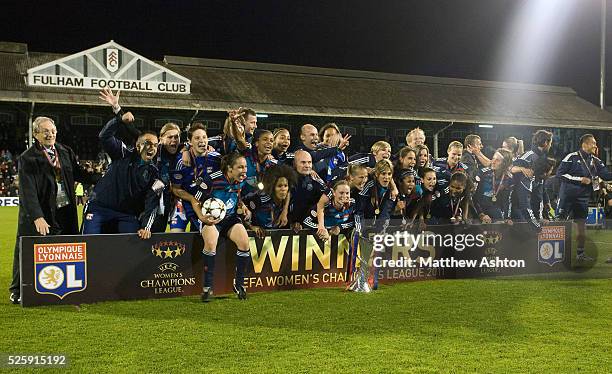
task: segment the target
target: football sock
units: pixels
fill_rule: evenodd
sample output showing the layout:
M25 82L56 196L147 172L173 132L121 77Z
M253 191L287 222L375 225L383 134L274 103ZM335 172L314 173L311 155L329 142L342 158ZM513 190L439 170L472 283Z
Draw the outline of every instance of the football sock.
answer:
M203 260L204 264L203 277L203 284L202 282L203 287L212 288L215 262L215 252L209 252L203 249Z
M237 250L236 255L236 266L235 281L236 285L244 285L244 278L246 267L250 258L250 250L245 251Z

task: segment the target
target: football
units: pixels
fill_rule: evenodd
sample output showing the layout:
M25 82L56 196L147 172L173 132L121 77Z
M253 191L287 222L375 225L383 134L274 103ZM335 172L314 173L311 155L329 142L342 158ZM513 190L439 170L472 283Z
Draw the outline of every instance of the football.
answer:
M202 205L202 212L204 215L208 215L214 218L214 219L218 219L222 220L225 216L226 212L226 207L223 201L217 198L211 197L205 201Z

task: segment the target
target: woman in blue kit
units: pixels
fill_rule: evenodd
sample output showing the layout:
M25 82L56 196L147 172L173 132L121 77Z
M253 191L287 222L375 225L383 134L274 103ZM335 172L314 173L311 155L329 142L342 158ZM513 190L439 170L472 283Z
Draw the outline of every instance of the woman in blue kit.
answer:
M232 152L243 150L251 147L252 136L254 131L257 127L257 117L255 112L251 108L241 108L234 110L230 110L223 126L223 133L217 136L210 137L210 145L218 152L224 156Z
M321 239L325 241L329 239L330 235L338 235L342 231L347 231L356 226L355 209L355 200L351 198L350 191L351 190L349 182L345 180L340 180L335 183L332 189L332 197L326 195L322 195L316 207L304 221L304 225L317 230L317 236Z
M437 179L435 170L428 167L422 167L419 171L422 182L422 195L417 204L416 208L415 208L410 222L407 222L413 226L417 219L419 223L419 229L422 230L425 228L425 220L431 219L431 206L434 199L440 196L438 189Z
M511 224L510 217L510 196L513 186L513 178L510 169L512 167L513 157L512 152L506 149L500 148L494 153L490 167L480 169L478 173L479 183L473 198L476 212L481 222L486 224L494 222L505 221Z
M363 189L368 181L369 176L367 168L365 165L357 164L348 165L346 179L349 183L351 191L351 196L356 197Z
M206 130L203 124L197 123L190 127L188 134L189 150L186 152L189 160L189 167L184 163L182 153L177 154L177 166L175 171L171 173L172 185L172 191L182 202L182 208L176 207L170 223L171 232L184 232L188 223L191 223L190 231L201 231L201 224L192 207L194 203L198 203L194 196L203 177L211 174L216 171L220 170L221 155L214 151L208 151L208 139Z
M335 181L345 177L348 164L347 158L344 152L338 148L339 145L342 138L339 127L334 123L326 123L319 131L319 137L322 141L318 146L324 148L326 147L338 149L336 153L322 159L314 164L313 168L317 173L325 182L327 186L333 186Z
M247 163L247 176L246 183L242 192L245 196L250 193L257 191L260 179L264 172L277 165L277 160L273 158L272 154L273 146L273 133L267 130L257 130L253 137L254 141L252 147L240 151L245 158Z
M417 157L417 161L416 166L417 170L419 170L425 168L431 168L432 158L430 154L429 149L426 144L421 144L423 145L417 145L415 148L416 153ZM423 173L419 173L420 176Z
M211 298L213 287L214 263L218 239L222 236L234 242L237 247L234 290L239 299L243 300L247 298L246 290L243 285L245 272L250 256L248 235L239 215L244 214L246 220L250 214L240 199L240 193L245 184L247 165L245 158L238 153L233 152L223 157L220 171L204 176L198 186L195 196L198 201L203 202L212 196L224 202L226 209L226 215L222 220L216 219L208 215L204 215L200 204L193 205L194 209L202 224L201 230L204 241L204 251L203 291L201 298L203 302L208 302Z
M413 169L404 169L397 179L395 184L398 186L399 192L397 203L391 217L394 219L401 219L403 225L412 220L422 193L421 185L417 186L416 183L417 178L416 173Z
M395 199L391 197L391 184L393 172L393 166L390 160L386 159L382 159L375 164L372 179L366 183L363 189L358 195L356 200L357 204L356 212L360 217L360 221L364 224L364 219L373 221L367 225L377 232L382 231L388 224L391 213L396 203Z
M447 187L440 187L440 191L433 196L430 207L431 216L427 221L428 224L456 224L467 221L469 212L468 210L472 185L467 174L462 171L457 171L451 174L450 181Z
M258 237L262 238L266 236L266 230L271 229L282 228L287 225L281 225L280 218L290 199L290 189L296 185L297 181L297 176L295 171L288 166L283 165L279 165L269 169L262 177L263 190L259 190L245 196L244 201L247 206L251 211L251 222L248 226Z
M402 148L398 154L398 159L394 163L394 178L398 179L401 174L406 170L415 170L417 163L417 151L414 149L407 146Z

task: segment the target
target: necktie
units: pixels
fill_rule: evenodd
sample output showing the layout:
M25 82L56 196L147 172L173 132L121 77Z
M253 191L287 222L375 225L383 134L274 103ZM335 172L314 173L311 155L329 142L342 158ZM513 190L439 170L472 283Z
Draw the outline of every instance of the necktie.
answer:
M51 161L51 163L55 164L55 157L56 159L55 149L54 147L48 148L44 147L45 151L48 155Z

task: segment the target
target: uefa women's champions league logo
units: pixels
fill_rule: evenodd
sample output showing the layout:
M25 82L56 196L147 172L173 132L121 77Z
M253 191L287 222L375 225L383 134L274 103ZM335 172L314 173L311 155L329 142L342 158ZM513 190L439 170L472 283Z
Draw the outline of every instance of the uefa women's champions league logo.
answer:
M189 266L190 256L181 257L186 253L187 249L186 244L176 241L168 240L162 240L151 246L151 254L157 258L161 259L160 263L156 266L156 271L153 267L148 270L152 272L147 277L139 282L139 286L154 295L167 294L182 295L186 292L192 292L192 287L196 286L196 280L192 271Z
M174 241L161 241L151 246L151 253L155 256L163 259L170 258L175 258L180 256L185 253L186 246L182 243Z
M500 232L489 230L485 230L487 231L483 231L483 238L486 246L487 245L495 245L495 244L503 239L502 233Z
M168 259L175 259L181 256L185 253L186 248L185 244L179 242L173 241L161 241L151 246L151 252L154 256L165 260ZM158 269L163 272L168 270L175 271L180 267L178 265L172 262L164 262L158 266Z

